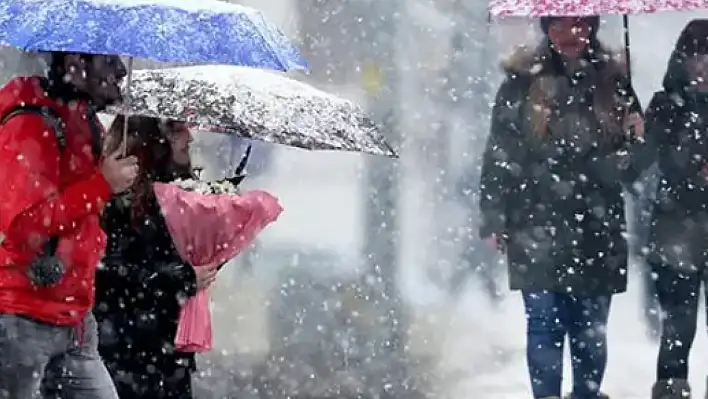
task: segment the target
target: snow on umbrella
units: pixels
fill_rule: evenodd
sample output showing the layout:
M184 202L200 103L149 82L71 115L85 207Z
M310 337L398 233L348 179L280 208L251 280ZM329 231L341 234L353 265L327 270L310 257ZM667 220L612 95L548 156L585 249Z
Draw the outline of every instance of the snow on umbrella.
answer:
M308 69L297 49L278 28L267 21L259 10L215 0L201 0L195 3L176 0L3 0L0 4L0 44L17 47L27 51L58 51L121 55L167 62L214 63L250 66L279 70Z
M489 9L492 16L512 16L529 17L552 16L586 16L606 14L633 14L650 13L664 11L687 11L708 8L708 1L704 0L491 0Z
M308 149L352 151L395 157L396 153L381 137L376 127L363 112L360 107L351 102L318 90L313 87L273 72L249 68L228 66L194 66L186 67L134 71L130 92L126 94L127 113L166 118L196 124L200 129L233 134L264 141ZM113 113L126 112L126 107L116 107L108 110Z
M573 16L580 17L607 14L614 14L623 15L625 52L628 76L631 82L631 68L629 22L628 15L668 11L687 11L708 8L708 0L490 0L489 7L490 15L494 17L532 17L555 16Z

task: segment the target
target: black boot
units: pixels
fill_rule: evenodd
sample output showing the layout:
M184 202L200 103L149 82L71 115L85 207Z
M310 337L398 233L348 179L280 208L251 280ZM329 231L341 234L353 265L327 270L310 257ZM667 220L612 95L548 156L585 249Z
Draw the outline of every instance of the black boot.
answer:
M687 380L683 379L670 379L668 380L661 380L656 382L653 387L651 399L691 399L691 390Z

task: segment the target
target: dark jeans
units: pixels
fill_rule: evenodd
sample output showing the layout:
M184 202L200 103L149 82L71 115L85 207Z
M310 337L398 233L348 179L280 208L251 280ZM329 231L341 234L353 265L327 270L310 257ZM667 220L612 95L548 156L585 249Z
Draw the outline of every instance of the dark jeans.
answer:
M607 358L606 328L611 300L609 296L586 298L578 298L565 294L549 292L527 292L522 292L527 320L527 360L532 386L533 398L561 397L563 369L563 355L565 336L569 337L573 377L573 399L597 399L606 366Z
M663 315L662 328L657 366L657 380L676 379L686 379L688 375L688 365L689 355L696 333L700 290L704 277L702 271L688 270L681 270L667 265L653 264L652 268L656 278L655 284L656 292Z

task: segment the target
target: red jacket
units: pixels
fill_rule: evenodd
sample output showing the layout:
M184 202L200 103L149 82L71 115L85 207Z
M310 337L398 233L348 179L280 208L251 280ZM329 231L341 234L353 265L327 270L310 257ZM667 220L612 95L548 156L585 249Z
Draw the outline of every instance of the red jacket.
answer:
M99 224L99 214L111 195L110 187L98 169L92 151L92 137L88 118L88 104L83 101L75 101L65 104L48 97L41 85L41 79L33 78L16 78L0 89L0 118L19 105L49 106L57 113L65 124L66 145L61 154L55 135L42 117L35 114L22 114L9 119L0 129L0 232L5 236L0 248L0 313L18 314L55 325L72 325L80 322L93 305L95 271L105 249L106 238ZM60 236L57 254L66 265L67 273L56 286L38 288L31 284L25 273L27 266L38 254L49 236Z

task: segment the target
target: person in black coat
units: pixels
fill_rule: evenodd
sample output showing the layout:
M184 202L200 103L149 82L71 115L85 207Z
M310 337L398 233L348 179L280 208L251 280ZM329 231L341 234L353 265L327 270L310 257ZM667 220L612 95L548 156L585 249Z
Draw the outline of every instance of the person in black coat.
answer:
M700 289L705 277L708 258L708 118L708 20L693 20L684 28L671 55L663 82L663 90L655 93L646 113L647 139L654 149L659 168L660 178L651 221L647 260L655 277L655 289L663 315L659 354L657 364L657 381L653 388L652 398L663 399L690 397L690 388L687 381L689 355L697 328Z
M175 350L174 343L181 306L187 298L195 295L199 289L207 289L216 277L216 269L207 267L195 269L178 255L151 187L152 182L169 182L178 177L192 177L189 154L190 132L183 123L163 122L155 118L129 117L127 153L139 157L140 173L133 189L108 203L103 215L103 226L109 239L103 266L96 275L96 305L94 311L99 324L99 351L111 374L120 397L126 399L151 398L192 399L191 374L196 366L193 353L180 353ZM110 129L106 151L113 153L122 142L124 118L119 116Z
M604 48L597 39L599 17L545 17L540 20L545 37L536 47L520 47L503 65L506 76L498 91L493 109L491 129L483 158L480 203L482 222L479 235L491 246L505 252L509 266L510 288L521 291L527 318L527 359L534 398L560 398L562 385L564 340L568 335L573 361L573 399L604 398L600 391L607 359L606 327L612 295L626 291L628 252L625 236L626 224L622 182L633 181L637 176L628 157L631 147L630 130L640 137L643 133L641 109L626 77L627 66Z

